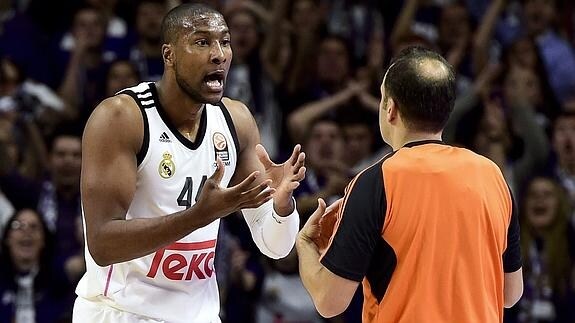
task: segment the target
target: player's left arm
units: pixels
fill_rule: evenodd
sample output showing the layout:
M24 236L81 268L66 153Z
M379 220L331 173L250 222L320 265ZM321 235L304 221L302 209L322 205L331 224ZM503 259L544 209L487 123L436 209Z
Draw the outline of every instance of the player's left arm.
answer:
M272 201L254 209L244 209L242 212L251 232L253 238L260 251L269 257L276 259L285 257L293 248L299 227L299 217L292 194L305 175L305 156L299 144L295 147L293 153L287 161L281 164L277 164L271 161L265 149L260 143L260 135L256 122L248 108L241 102L224 98L222 102L228 109L232 117L239 143L238 161L234 175L229 185L233 185L245 175L257 171L265 175L258 177L257 181L267 181L274 191Z

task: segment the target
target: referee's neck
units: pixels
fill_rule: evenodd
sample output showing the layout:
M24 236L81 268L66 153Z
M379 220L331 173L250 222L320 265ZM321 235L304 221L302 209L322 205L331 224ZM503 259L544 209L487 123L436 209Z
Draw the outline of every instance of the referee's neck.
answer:
M399 149L403 147L408 143L422 141L433 140L442 141L442 131L436 133L424 132L420 132L410 131L396 138L398 139L394 141L392 146L394 151Z

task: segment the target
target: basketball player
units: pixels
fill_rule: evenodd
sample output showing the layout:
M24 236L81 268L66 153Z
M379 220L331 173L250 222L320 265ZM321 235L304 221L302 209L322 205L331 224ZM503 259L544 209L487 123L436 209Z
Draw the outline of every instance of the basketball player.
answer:
M499 168L491 161L468 150L449 146L441 141L442 130L453 108L455 97L455 77L452 67L440 56L432 51L416 47L407 49L395 59L385 76L381 87L380 128L382 136L394 151L361 173L349 184L344 197L335 207L340 209L336 212L326 209L323 199L300 233L296 243L299 259L300 275L318 310L325 317L335 316L346 309L361 281L364 293L363 322L503 322L503 307L510 307L518 301L523 292L517 211L510 191ZM325 242L326 233L331 237ZM322 226L331 223L332 228Z
M232 57L228 27L221 14L210 8L196 4L185 4L172 9L162 22L164 72L160 81L139 84L101 102L88 120L83 139L83 159L81 183L85 227L87 272L78 283L73 322L219 322L219 297L214 268L214 257L220 218L236 211L242 211L255 243L266 256L277 259L286 256L293 247L299 226L299 218L291 194L305 176L304 157L299 145L295 147L289 160L282 164L274 164L262 146L257 126L247 107L241 103L222 97L226 78Z

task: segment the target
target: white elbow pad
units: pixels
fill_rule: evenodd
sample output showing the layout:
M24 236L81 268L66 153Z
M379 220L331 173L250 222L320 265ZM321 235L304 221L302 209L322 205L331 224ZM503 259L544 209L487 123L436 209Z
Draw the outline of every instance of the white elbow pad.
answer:
M284 217L278 215L273 208L273 199L256 208L242 210L244 218L250 229L253 240L263 254L273 259L278 259L287 256L295 244L295 240L299 229L299 216L294 200L294 211L289 215Z

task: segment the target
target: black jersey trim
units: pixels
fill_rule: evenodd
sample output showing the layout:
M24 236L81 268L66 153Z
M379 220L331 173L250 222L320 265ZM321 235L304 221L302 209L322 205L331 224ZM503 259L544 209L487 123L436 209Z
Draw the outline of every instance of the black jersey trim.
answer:
M139 151L136 155L137 161L137 166L141 166L140 165L145 157L149 148L149 141L150 135L149 124L146 111L145 111L147 107L143 105L135 92L131 90L125 90L116 94L125 94L130 96L137 104L141 113L143 121L144 129L142 144ZM144 93L148 91L147 89Z
M231 134L234 141L234 145L236 149L236 153L237 157L239 157L240 149L240 145L235 126L234 125L232 117L224 103L220 101L218 104L223 114Z
M156 108L160 116L164 123L170 130L178 140L181 143L188 148L192 150L196 150L202 143L205 136L206 131L207 127L207 113L205 105L203 110L201 112L199 129L195 140L192 141L184 137L174 125L169 118L166 113L159 99L157 89L155 84L151 82L150 87L152 93L152 97L156 104Z
M415 141L406 143L403 147L407 147L408 148L426 144L438 144L447 145L446 143L441 140L421 140L419 141Z

